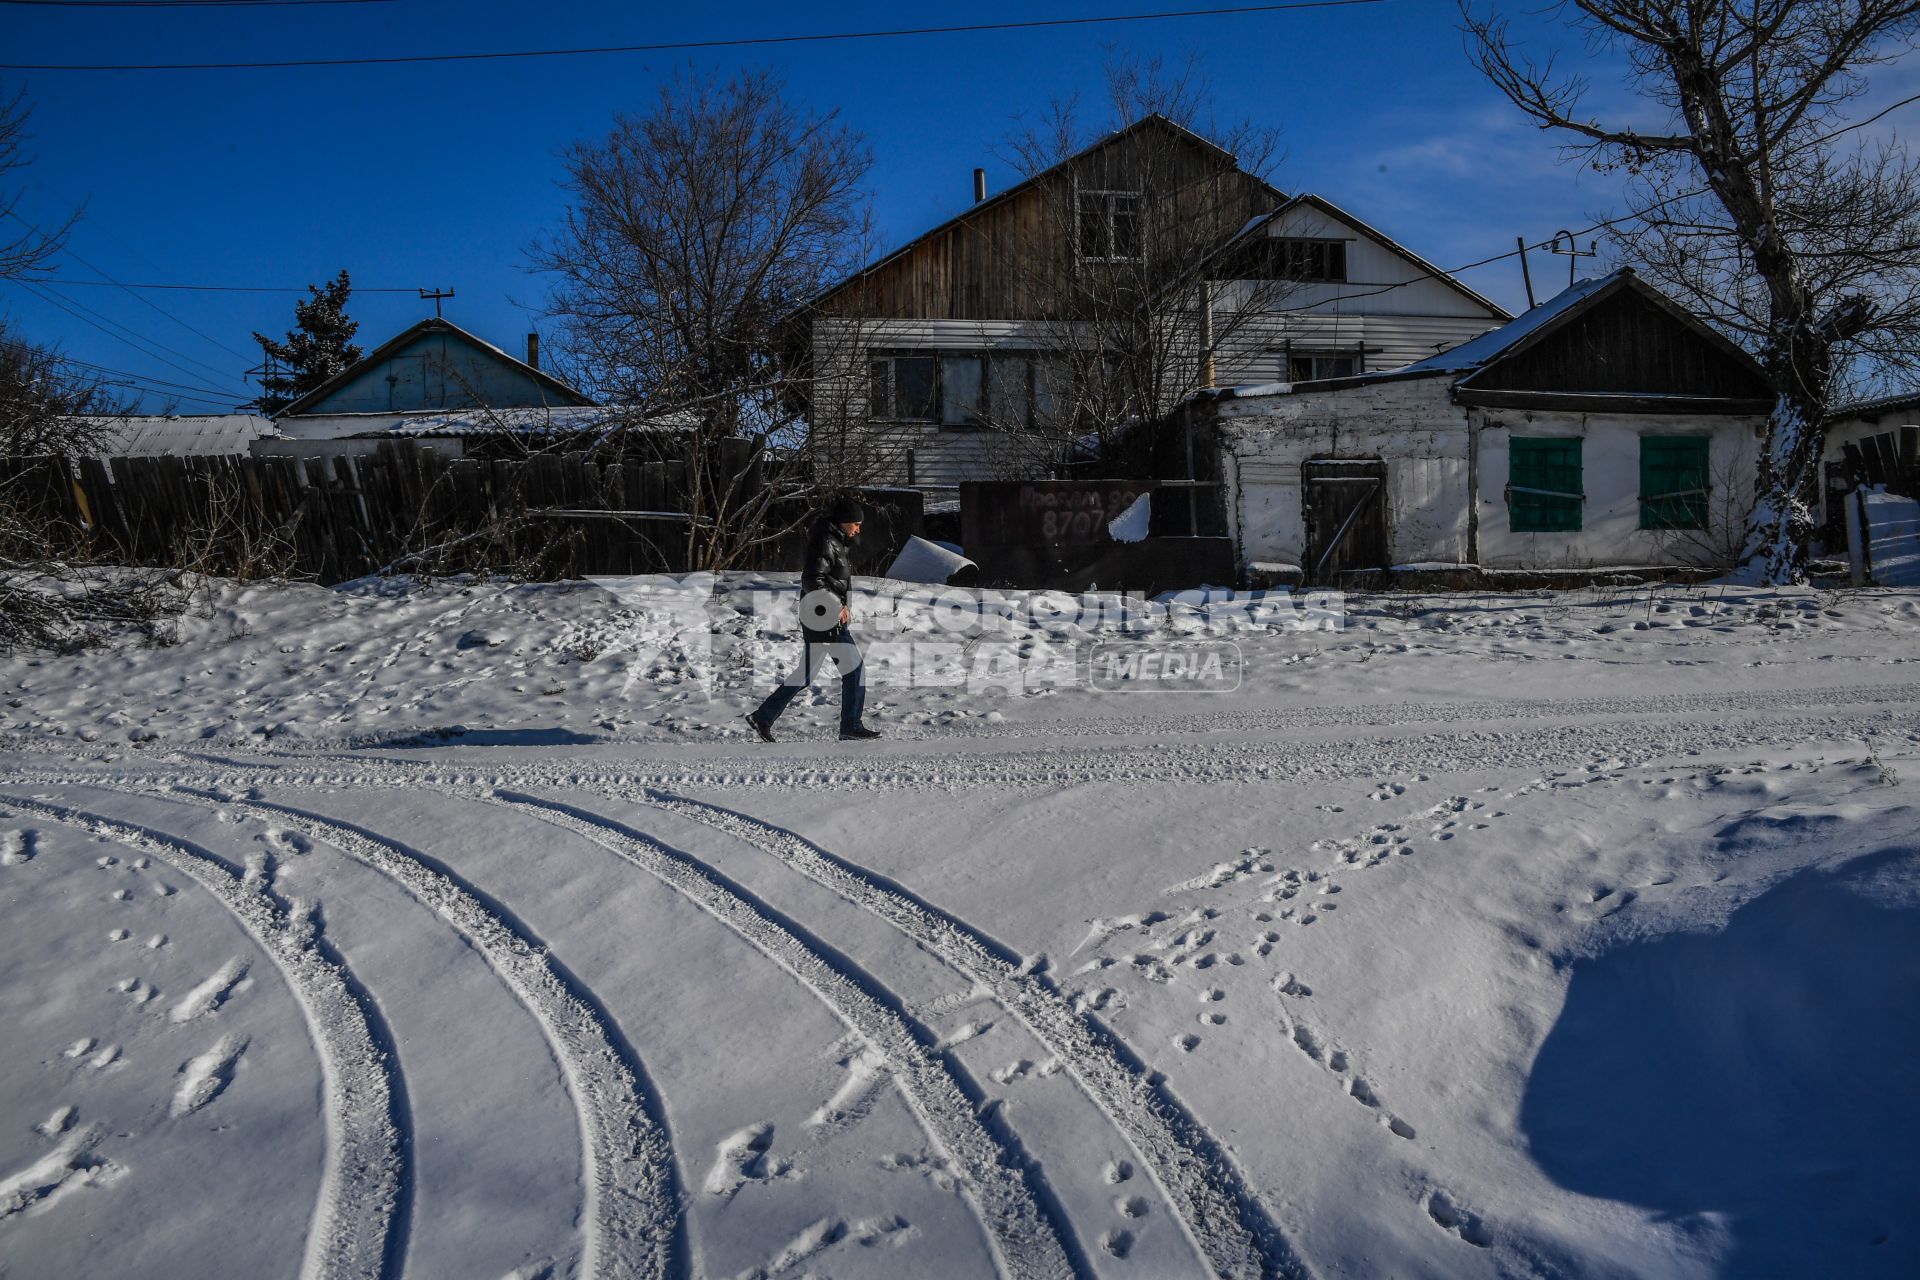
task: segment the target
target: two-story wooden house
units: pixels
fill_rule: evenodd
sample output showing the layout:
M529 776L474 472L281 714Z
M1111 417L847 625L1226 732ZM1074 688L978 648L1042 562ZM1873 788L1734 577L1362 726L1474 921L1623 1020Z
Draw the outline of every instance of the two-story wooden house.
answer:
M1234 156L1163 116L1145 118L991 197L976 169L974 205L814 298L797 318L812 364L811 427L837 441L849 471L870 482L946 487L965 480L1045 476L1091 437L1167 409L1201 387L1339 377L1399 367L1469 340L1511 318L1504 310L1325 199L1286 195L1240 167Z

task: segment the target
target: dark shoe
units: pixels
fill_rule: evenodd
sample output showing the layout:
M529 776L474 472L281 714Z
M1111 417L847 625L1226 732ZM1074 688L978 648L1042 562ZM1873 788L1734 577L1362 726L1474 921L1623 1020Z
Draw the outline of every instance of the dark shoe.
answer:
M773 744L776 740L772 732L772 726L762 721L753 713L746 713L743 717L752 727L762 741Z
M881 738L882 734L864 724L860 724L850 729L843 729L839 736L841 741L864 741Z

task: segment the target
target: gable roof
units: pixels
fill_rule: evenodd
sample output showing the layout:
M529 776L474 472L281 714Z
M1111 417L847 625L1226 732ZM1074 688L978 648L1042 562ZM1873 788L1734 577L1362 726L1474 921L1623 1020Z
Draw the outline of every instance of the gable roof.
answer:
M1152 113L1098 139L1087 146L1052 165L974 203L961 212L933 226L812 297L795 310L795 314L819 306L828 299L913 252L918 246L981 214L1028 191L1056 173L1080 163L1100 151L1149 128L1159 128L1212 154L1237 170L1238 157L1212 141L1160 113ZM1278 201L1285 199L1284 193L1255 177Z
M498 347L446 320L437 317L421 321L405 330L282 409L277 417L296 416L319 404L369 368L394 355L419 338L434 334L442 334L463 342L532 379L564 404L576 406L591 406L592 399L567 383L515 357Z
M1336 220L1346 223L1415 265L1426 277L1450 287L1495 316L1507 320L1514 319L1510 312L1474 290L1455 277L1331 201L1314 193L1302 193L1284 200L1281 205L1266 215L1252 220L1236 234L1203 259L1201 270L1255 236L1261 235L1276 220L1297 208L1311 207Z
M1212 398L1244 398L1259 395L1342 389L1378 383L1426 378L1451 378L1456 400L1489 406L1558 407L1591 411L1657 407L1664 412L1690 407L1705 412L1762 412L1771 401L1758 393L1766 388L1766 373L1750 354L1625 267L1601 277L1580 280L1568 289L1502 326L1454 348L1399 369L1339 378L1213 391ZM1514 389L1476 385L1502 368L1625 293L1651 304L1719 357L1736 376L1751 383L1756 395L1700 394L1656 390L1597 391L1590 388Z
M1580 280L1556 296L1514 318L1510 322L1449 350L1414 363L1397 372L1413 375L1420 373L1466 373L1475 371L1535 340L1585 303L1606 291L1624 275L1631 276L1631 270L1624 268L1607 276Z

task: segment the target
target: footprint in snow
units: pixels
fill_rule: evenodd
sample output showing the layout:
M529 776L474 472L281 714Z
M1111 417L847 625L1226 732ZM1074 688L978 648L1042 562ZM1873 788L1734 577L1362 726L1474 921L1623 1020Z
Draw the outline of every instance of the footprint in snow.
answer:
M249 1042L245 1037L226 1035L201 1054L182 1065L181 1072L183 1079L176 1089L169 1113L176 1118L190 1114L208 1105L230 1085Z
M144 1005L159 995L158 990L139 978L129 977L116 984L116 989L126 995L136 1003Z
M0 1175L0 1223L18 1213L50 1205L72 1186L106 1185L118 1179L125 1169L93 1151L102 1133L98 1126L74 1127L74 1108L64 1107L34 1130L55 1144L52 1149L23 1168Z
M215 1012L229 999L248 973L248 964L240 959L235 957L191 990L170 1010L169 1019L176 1024L188 1022Z
M746 1183L766 1181L786 1174L791 1167L784 1161L770 1161L767 1155L773 1139L774 1127L771 1122L758 1122L744 1127L727 1136L716 1147L716 1156L704 1182L704 1191L729 1202Z
M1428 1194L1425 1204L1428 1214L1437 1225L1472 1245L1483 1248L1490 1246L1494 1241L1482 1218L1463 1207L1444 1191L1436 1188Z
M22 865L32 860L37 848L37 833L31 830L0 830L0 866L12 867Z

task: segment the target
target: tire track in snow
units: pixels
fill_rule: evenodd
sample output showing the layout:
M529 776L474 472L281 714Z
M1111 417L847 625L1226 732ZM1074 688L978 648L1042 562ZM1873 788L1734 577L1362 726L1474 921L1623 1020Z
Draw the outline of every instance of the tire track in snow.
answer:
M1532 698L1349 704L1297 708L1237 709L1125 719L1073 718L970 724L917 729L909 740L1129 737L1234 733L1270 733L1301 729L1398 727L1402 725L1531 720L1581 716L1684 715L1689 713L1821 709L1843 704L1920 702L1920 683L1888 684L1659 694L1634 697Z
M638 1056L615 1047L612 1021L593 998L505 909L490 904L467 883L402 844L365 829L278 802L252 799L208 799L210 805L274 818L362 862L391 879L453 927L483 958L538 1022L564 1074L579 1117L585 1164L583 1276L622 1279L686 1274L677 1181L665 1122L650 1113L636 1076Z
M245 790L270 777L274 784L309 788L424 785L446 788L610 787L624 791L702 787L827 788L857 791L1039 787L1096 782L1216 783L1373 778L1384 772L1477 770L1569 766L1609 757L1640 765L1700 752L1802 746L1809 742L1858 743L1866 736L1920 735L1920 707L1908 705L1824 716L1715 716L1711 706L1697 708L1702 720L1641 720L1348 738L964 751L933 754L732 755L654 767L610 767L600 759L543 759L476 766L407 759L280 755L252 764L210 760L146 771L136 777L144 784L166 786L187 777L200 787ZM90 777L125 777L77 770L20 770L16 776L34 785L86 784Z
M1113 1034L1032 973L1003 946L899 888L783 828L706 802L649 790L643 802L723 832L766 853L855 906L865 909L984 989L1062 1063L1078 1085L1134 1149L1173 1209L1197 1255L1213 1273L1224 1276L1307 1275L1309 1270L1228 1155L1210 1133L1163 1088L1150 1082L1148 1070Z
M262 880L237 873L219 856L171 835L72 808L10 796L0 798L0 813L27 814L121 842L162 861L205 888L233 916L278 969L300 1003L322 1065L326 1088L324 1115L327 1157L300 1274L306 1280L379 1280L399 1253L392 1236L404 1192L406 1170L402 1144L404 1118L396 1104L398 1066L377 1046L371 1026L378 1018L355 993L349 970L321 950L311 917L274 899Z
M942 1154L964 1174L965 1193L984 1226L1003 1274L1020 1280L1075 1276L1070 1224L1051 1222L1040 1210L1023 1161L981 1123L978 1099L968 1097L944 1062L908 1024L898 1000L883 1000L881 984L818 940L807 936L700 860L641 831L551 798L502 790L490 800L576 834L646 872L693 901L801 983L886 1058L905 1101Z

